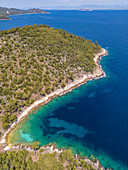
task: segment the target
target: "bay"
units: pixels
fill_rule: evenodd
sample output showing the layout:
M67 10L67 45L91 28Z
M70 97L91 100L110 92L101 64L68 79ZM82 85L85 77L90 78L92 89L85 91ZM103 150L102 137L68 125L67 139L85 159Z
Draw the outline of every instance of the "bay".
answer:
M47 24L51 27L64 29L77 35L83 36L87 39L92 39L94 43L96 39L101 46L108 49L109 55L102 58L101 64L108 77L89 82L76 89L72 92L63 96L56 98L50 103L40 108L32 113L22 122L18 126L11 134L9 139L12 143L16 144L21 142L25 144L31 143L35 141L39 141L41 145L56 142L58 147L68 147L72 149L74 153L80 153L84 155L90 156L91 154L98 158L103 166L115 169L128 169L128 101L128 28L128 11L94 11L90 12L72 11L50 11L51 15L44 15L40 14L34 15L27 15L11 16L11 20L7 21L0 21L0 30L12 28L12 27L36 24Z

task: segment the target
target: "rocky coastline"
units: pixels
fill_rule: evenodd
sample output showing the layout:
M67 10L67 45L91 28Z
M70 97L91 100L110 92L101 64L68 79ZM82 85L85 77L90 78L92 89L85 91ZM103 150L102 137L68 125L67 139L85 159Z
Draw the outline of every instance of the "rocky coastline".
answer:
M106 76L106 75L101 66L99 63L102 57L108 55L107 50L106 50L102 48L100 52L99 53L95 55L94 60L96 64L96 68L94 70L93 74L89 73L89 74L83 76L82 78L75 80L71 83L66 85L66 87L64 88L59 89L50 94L45 97L44 97L41 99L36 101L26 109L25 110L18 118L16 122L14 122L11 126L5 133L3 136L1 141L0 142L1 145L5 146L3 150L8 150L12 147L10 143L8 142L8 138L10 133L22 120L34 110L39 107L48 103L54 98L57 96L61 96L69 92L83 84L84 84L88 81L91 81L93 79L98 79L103 77Z
M20 144L12 147L11 150L11 151L15 151L16 152L23 149L29 152L30 153L34 153L35 155L42 154L43 154L43 155L48 153L51 154L57 153L58 157L59 156L65 151L69 149L59 149L57 148L55 143L54 143L52 144L45 145L41 147L38 149L34 149L30 146L32 145L23 146L25 145ZM80 163L81 160L85 161L88 164L86 165L90 165L94 170L104 170L106 169L102 166L97 158L96 160L91 154L90 158L86 157L83 157L79 155L75 154L73 154L74 160L78 160L76 161ZM81 170L81 166L80 165L76 168L78 169L80 168ZM110 169L107 169L106 170L108 170Z

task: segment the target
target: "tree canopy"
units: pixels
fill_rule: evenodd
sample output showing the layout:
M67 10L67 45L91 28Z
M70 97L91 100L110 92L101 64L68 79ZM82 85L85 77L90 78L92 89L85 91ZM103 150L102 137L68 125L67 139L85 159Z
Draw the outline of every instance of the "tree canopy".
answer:
M6 113L10 115L15 113L16 115L20 113L24 109L36 100L60 88L65 88L66 84L71 82L89 72L92 73L96 65L94 61L94 54L98 53L101 48L98 43L94 43L90 40L87 40L83 37L74 35L67 32L61 29L57 29L51 28L46 25L33 25L31 26L27 25L22 28L18 27L9 29L10 30L4 30L0 32L0 97L0 111L2 114ZM8 122L4 121L4 126L6 130L12 119Z
M0 169L3 170L9 170L7 169L14 170L66 170L64 169L71 170L76 170L77 168L81 169L92 170L95 169L83 159L77 159L75 158L70 150L66 150L59 154L55 152L51 154L52 153L34 152L29 152L25 150L20 150L22 151L14 151L4 152L0 153ZM63 158L63 162L62 160Z

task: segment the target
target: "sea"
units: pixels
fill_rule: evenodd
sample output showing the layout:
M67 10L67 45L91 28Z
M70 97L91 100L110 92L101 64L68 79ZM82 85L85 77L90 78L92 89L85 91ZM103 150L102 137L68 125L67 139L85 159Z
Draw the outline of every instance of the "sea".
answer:
M41 107L34 111L21 122L11 133L8 140L13 144L23 143L24 144L30 144L36 141L40 141L40 145L45 145L55 143L58 148L70 148L73 153L90 157L91 155L98 159L105 168L110 168L116 170L128 170L128 11L115 11L107 10L87 12L88 11L77 11L73 10L69 11L57 10L59 11L54 10L49 14L38 14L24 15L10 16L11 20L0 21L0 30L6 30L13 27L37 24L46 24L51 27L63 29L76 35L85 37L86 39L90 39L94 42L97 41L104 48L108 50L108 55L103 57L100 62L101 65L106 74L106 77L90 81L69 93L60 97L56 97L49 103Z

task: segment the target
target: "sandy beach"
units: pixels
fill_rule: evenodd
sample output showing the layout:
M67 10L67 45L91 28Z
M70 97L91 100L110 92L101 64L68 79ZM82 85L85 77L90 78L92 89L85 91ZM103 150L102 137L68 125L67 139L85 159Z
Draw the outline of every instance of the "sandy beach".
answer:
M51 101L51 99L55 98L56 96L60 96L66 94L67 92L71 92L74 89L78 87L83 84L84 84L88 81L106 76L105 72L102 69L101 65L99 64L101 57L108 55L106 50L102 48L101 52L95 55L94 60L96 64L96 68L94 70L93 74L89 73L90 74L85 75L81 78L80 79L76 79L71 83L66 85L65 88L61 88L46 96L41 99L40 99L36 101L26 109L23 112L18 118L16 122L14 122L11 126L5 133L3 136L2 141L1 139L0 143L5 145L7 146L3 149L6 150L7 150L11 148L11 144L8 143L8 137L10 133L17 125L20 122L29 114L36 108L45 104L46 104Z

